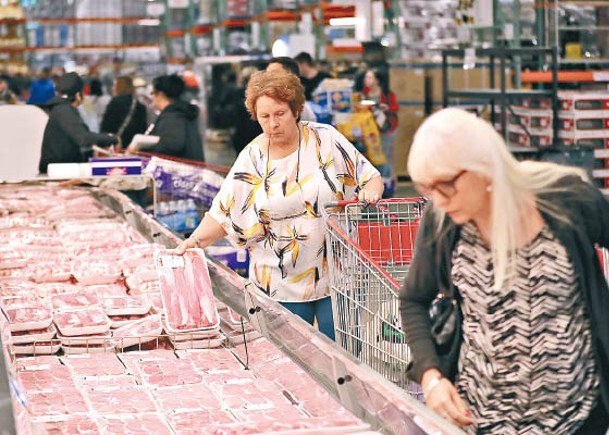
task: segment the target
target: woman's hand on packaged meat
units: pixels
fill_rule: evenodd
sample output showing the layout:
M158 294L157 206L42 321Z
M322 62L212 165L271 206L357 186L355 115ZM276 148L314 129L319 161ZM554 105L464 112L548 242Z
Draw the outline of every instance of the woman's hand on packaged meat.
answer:
M474 423L469 410L453 384L447 379L441 376L437 376L430 381L423 380L423 387L426 405L443 418L458 426L467 426Z
M183 255L186 251L188 249L195 248L199 247L199 243L195 238L191 236L182 241L175 249L174 251L176 254Z

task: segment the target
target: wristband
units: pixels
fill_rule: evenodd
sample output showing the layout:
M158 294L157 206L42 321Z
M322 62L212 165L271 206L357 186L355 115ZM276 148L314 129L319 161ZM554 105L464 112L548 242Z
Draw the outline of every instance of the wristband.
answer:
M425 395L429 395L433 389L437 387L441 382L443 378L440 376L436 376L438 377L433 377L428 384L426 389L424 389L424 393Z

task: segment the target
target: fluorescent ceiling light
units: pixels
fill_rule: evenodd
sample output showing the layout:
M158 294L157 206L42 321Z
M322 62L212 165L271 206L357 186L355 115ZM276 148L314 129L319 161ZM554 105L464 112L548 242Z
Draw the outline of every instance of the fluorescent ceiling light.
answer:
M333 18L329 20L330 25L336 27L351 26L355 26L361 24L364 20L365 19L354 17L347 17L345 18Z

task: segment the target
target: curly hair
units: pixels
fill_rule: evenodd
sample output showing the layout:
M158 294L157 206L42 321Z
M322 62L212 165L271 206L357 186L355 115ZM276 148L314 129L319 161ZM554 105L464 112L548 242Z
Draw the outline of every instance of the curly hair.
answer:
M270 72L264 71L259 71L252 74L247 86L246 93L246 107L253 120L257 120L256 103L259 97L266 96L288 104L293 115L298 118L305 102L304 89L296 75L281 71L274 71Z

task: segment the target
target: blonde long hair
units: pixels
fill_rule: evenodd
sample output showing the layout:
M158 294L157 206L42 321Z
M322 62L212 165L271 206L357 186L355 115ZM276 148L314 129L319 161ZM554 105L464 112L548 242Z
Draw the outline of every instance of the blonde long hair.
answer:
M556 190L555 183L560 179L568 175L576 175L587 181L587 175L582 169L545 162L524 161L520 162L513 157L502 138L489 123L464 110L455 108L446 108L428 117L417 131L409 154L408 171L413 180L423 183L429 183L438 179L450 177L463 170L479 173L487 177L492 182L491 201L491 246L494 268L495 287L499 288L508 283L515 268L515 257L509 254L518 248L518 236L522 230L526 210L530 210L531 200L537 200L538 208L559 218L564 219L556 208L539 200L538 196L543 193ZM438 232L446 214L437 209Z

